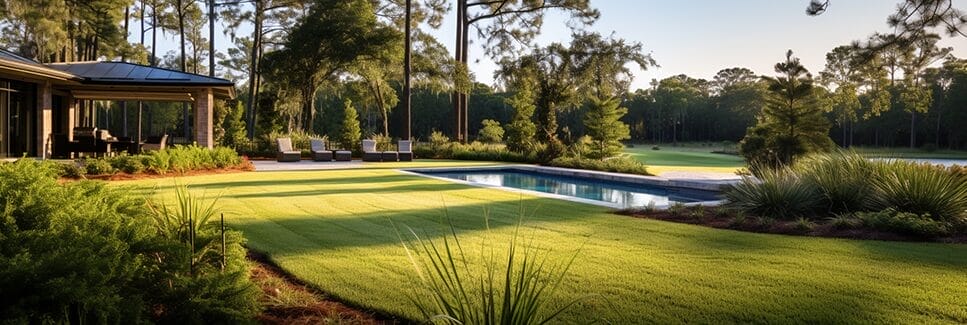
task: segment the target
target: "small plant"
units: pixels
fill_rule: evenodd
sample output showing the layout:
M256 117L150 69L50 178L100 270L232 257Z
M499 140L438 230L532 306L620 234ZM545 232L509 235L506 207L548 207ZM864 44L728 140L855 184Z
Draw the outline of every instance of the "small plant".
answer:
M913 213L903 212L899 212L893 209L887 209L877 212L869 212L857 213L857 218L859 218L865 226L875 229L928 238L939 237L949 235L953 227L951 224L934 220L930 215L918 215Z
M675 203L669 206L667 210L667 211L671 216L676 217L681 217L685 215L688 209L683 203L679 202L675 202Z
M94 158L90 159L84 159L84 165L87 175L105 175L112 174L116 171L108 160L103 158Z
M746 223L747 221L747 217L744 213L740 212L735 213L732 219L729 223L730 227L740 227Z
M712 214L717 218L724 218L728 217L731 213L730 209L724 206L716 206L712 208Z
M62 163L58 164L59 171L59 175L66 178L77 179L84 178L86 173L86 169L73 162L69 162L67 163Z
M136 156L122 155L112 159L111 163L114 168L128 174L138 174L144 171L145 168L140 157Z
M842 214L838 214L828 218L827 221L832 227L839 229L853 229L857 228L862 225L862 221L855 217L855 215L847 213Z
M651 150L657 151L661 150L660 146L656 145L652 147Z
M563 281L575 258L576 254L564 263L554 266L535 246L521 244L519 236L520 222L502 262L491 249L489 254L484 253L483 264L470 262L451 222L449 234L436 241L419 236L413 229L406 227L412 239L409 245L400 233L400 240L420 280L420 284L430 295L424 299L411 298L428 322L435 323L470 324L543 324L553 321L578 300L551 307L549 303Z
M794 229L801 232L808 232L812 230L816 225L814 222L807 218L801 217L800 217L795 220L794 225Z
M706 215L706 210L705 206L701 205L697 205L692 207L689 214L690 214L690 218L695 220L698 221L704 220Z

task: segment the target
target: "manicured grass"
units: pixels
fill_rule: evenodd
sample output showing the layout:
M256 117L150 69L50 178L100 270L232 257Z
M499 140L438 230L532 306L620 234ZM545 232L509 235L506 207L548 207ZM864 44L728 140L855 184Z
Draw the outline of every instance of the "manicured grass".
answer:
M558 304L581 297L586 299L563 315L563 324L605 320L614 323L944 323L967 323L967 247L958 245L828 239L747 233L614 215L600 207L462 185L399 173L392 167L438 165L472 165L465 162L418 162L409 164L374 164L375 168L304 172L265 172L148 180L118 183L156 190L159 198L172 201L174 184L188 184L195 190L220 195L229 225L243 231L251 248L266 252L284 269L333 296L357 305L416 319L418 313L405 297L421 292L393 224L415 228L437 238L444 232L443 214L449 214L469 256L481 256L481 241L486 240L502 253L512 235L520 207L527 209L525 236L559 262L581 248L557 300ZM489 232L483 216L489 214Z
M649 172L657 174L667 171L692 171L713 172L732 173L747 166L741 156L715 153L710 152L715 148L707 147L700 148L692 147L663 147L659 150L652 150L652 145L639 145L632 148L626 148L624 152L634 158L646 164L649 168Z

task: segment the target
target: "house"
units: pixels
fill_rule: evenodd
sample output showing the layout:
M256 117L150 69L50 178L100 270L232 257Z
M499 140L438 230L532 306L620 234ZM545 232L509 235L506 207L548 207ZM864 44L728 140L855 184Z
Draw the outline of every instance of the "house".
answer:
M0 157L48 157L51 153L54 134L64 134L71 140L75 126L92 126L91 107L79 104L88 100L163 101L190 102L193 106L193 139L199 146L213 147L213 99L235 98L234 82L223 79L125 62L78 62L43 64L0 49Z

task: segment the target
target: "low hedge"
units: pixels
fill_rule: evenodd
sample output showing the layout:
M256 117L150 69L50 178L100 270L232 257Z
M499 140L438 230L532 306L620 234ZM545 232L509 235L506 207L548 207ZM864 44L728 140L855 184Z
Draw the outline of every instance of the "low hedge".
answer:
M195 145L177 146L139 155L123 155L112 157L82 159L80 163L80 170L70 167L74 164L65 164L61 169L61 177L79 178L85 175L108 175L120 172L131 174L151 173L161 175L171 172L182 173L198 170L207 170L225 168L236 168L245 166L247 162L237 154L235 150L227 147L217 147L210 149Z

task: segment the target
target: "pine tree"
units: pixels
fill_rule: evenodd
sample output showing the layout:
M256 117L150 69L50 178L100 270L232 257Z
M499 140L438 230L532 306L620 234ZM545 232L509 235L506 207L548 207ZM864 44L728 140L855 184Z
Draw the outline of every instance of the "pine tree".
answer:
M613 156L621 152L623 147L620 141L630 138L630 127L620 120L627 112L627 108L620 107L618 99L612 97L607 99L602 100L597 98L592 98L590 105L583 120L587 134L592 140L591 150L588 154L589 158L599 159Z
M528 83L521 83L517 93L505 102L516 110L511 122L506 126L507 145L508 149L515 152L529 152L534 150L534 139L536 135L537 128L532 118L536 108L534 101L534 93L531 87Z
M812 76L808 72L800 63L799 59L793 57L791 50L787 52L786 61L776 64L775 71L780 74L775 78L766 77L769 92L766 99L766 104L758 118L758 124L750 129L740 145L740 152L751 164L786 165L791 164L795 158L811 152L828 150L834 146L829 136L830 123L823 115L821 106L818 102Z
M500 143L503 139L505 131L501 126L499 122L494 120L489 119L485 119L481 121L482 127L478 132L477 140L482 142L489 143Z
M337 140L344 149L356 151L360 150L361 134L360 124L358 118L358 114L350 99L346 99L344 102L344 111L342 124L336 138Z

